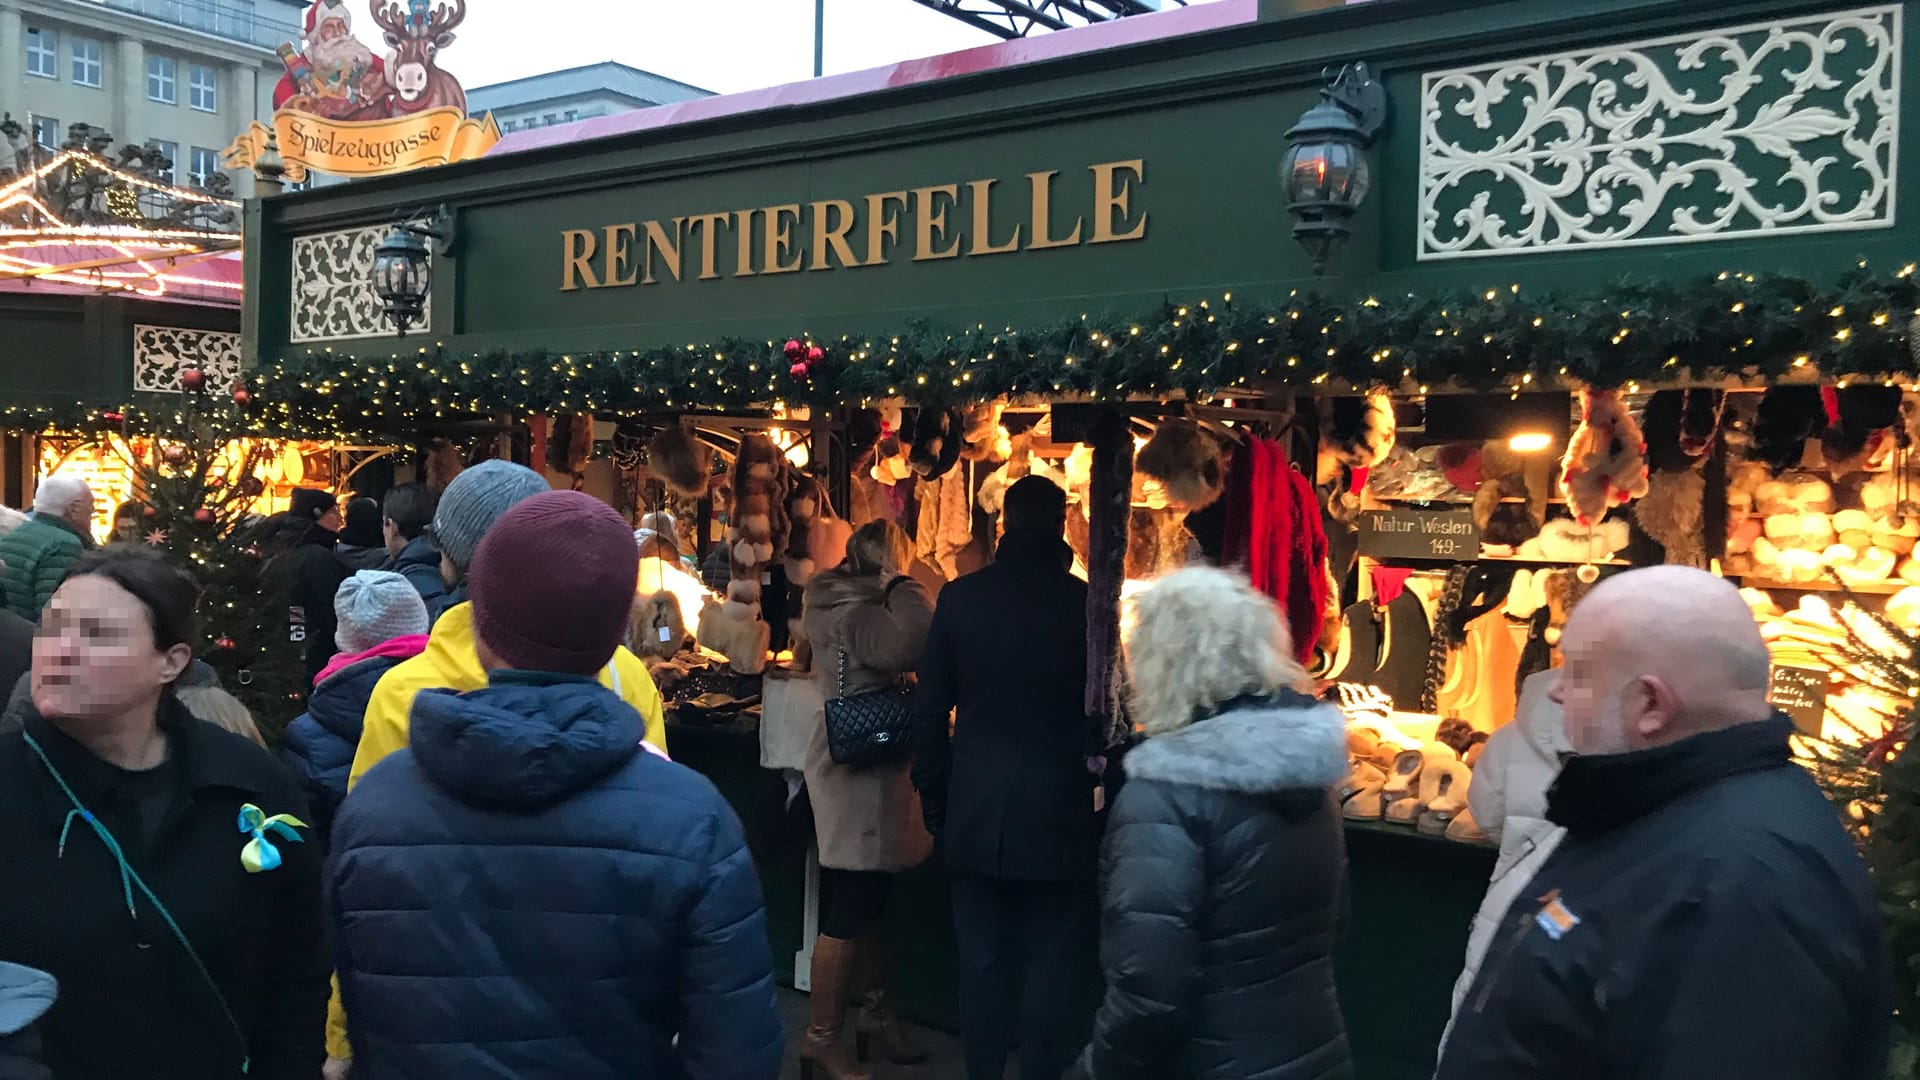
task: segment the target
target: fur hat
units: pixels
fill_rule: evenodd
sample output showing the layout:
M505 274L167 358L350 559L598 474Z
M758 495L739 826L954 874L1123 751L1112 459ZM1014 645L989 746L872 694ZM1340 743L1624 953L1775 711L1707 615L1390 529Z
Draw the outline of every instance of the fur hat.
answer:
M1171 506L1188 511L1200 510L1214 503L1224 492L1225 474L1221 443L1195 421L1179 419L1162 424L1135 456L1135 469L1160 484Z
M1537 516L1531 500L1531 493L1522 475L1514 473L1494 478L1481 484L1476 490L1473 505L1474 518L1481 531L1481 541L1490 545L1516 547L1539 534L1544 522ZM1506 502L1507 498L1522 500L1518 502Z
M591 457L594 440L593 419L591 413L573 413L554 418L547 444L547 465L553 471L576 476L583 473Z
M678 652L687 635L687 629L678 598L668 590L649 595L635 596L631 610L627 645L631 651L642 658L664 659Z
M1385 393L1374 393L1362 398L1345 397L1328 399L1321 429L1320 444L1321 451L1333 454L1341 465L1352 469L1370 468L1384 460L1394 445L1398 431L1390 398Z
M1633 505L1632 512L1636 523L1645 534L1665 549L1667 563L1705 568L1706 561L1704 540L1705 478L1699 469L1655 471L1650 477L1648 492Z
M1765 463L1775 474L1801 465L1806 442L1828 425L1819 387L1801 385L1773 387L1761 397L1751 428L1751 459Z
M948 472L959 459L963 448L962 436L966 423L964 415L957 409L922 409L908 422L903 423L901 436L907 447L909 462L914 472L925 479L936 479Z
M649 469L668 489L685 498L698 499L708 494L712 474L713 450L683 426L675 424L660 431L649 440L647 447Z

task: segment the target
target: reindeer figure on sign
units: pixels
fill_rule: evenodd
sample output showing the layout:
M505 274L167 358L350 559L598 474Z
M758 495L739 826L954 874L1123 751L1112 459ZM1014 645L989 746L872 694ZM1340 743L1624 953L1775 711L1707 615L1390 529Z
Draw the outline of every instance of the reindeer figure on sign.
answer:
M452 30L465 19L466 0L434 4L430 13L422 0L410 0L405 6L397 0L376 0L371 10L374 22L382 29L386 43L394 51L385 62L385 75L394 92L391 109L396 116L451 106L466 114L466 96L457 78L436 66L437 55L456 40Z

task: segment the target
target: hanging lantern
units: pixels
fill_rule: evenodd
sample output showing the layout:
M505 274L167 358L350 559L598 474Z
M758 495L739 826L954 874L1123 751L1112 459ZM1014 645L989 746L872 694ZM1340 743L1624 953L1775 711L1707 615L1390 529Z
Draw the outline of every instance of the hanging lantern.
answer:
M433 254L450 255L454 232L451 215L442 207L426 224L407 219L396 223L386 237L376 246L371 274L372 288L381 301L385 315L402 336L411 325L421 322L431 293ZM435 242L433 250L429 250L428 239Z
M1384 89L1371 76L1364 62L1345 66L1320 93L1321 99L1287 133L1290 143L1280 169L1294 223L1293 237L1307 250L1316 275L1323 272L1328 259L1350 233L1349 222L1370 191L1371 178L1365 151L1384 121L1387 107Z

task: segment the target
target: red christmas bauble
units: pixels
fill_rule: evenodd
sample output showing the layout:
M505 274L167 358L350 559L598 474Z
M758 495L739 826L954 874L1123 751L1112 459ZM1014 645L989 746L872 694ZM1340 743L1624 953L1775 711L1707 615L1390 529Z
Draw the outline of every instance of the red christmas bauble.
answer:
M250 403L251 399L251 395L249 391L243 387L234 390L232 396L234 402L241 405L246 405Z
M257 476L249 475L240 480L238 487L242 495L250 498L259 496L264 490L265 486L263 481Z
M180 374L180 380L184 389L191 392L199 392L204 388L206 379L205 371L195 368L186 368Z
M218 649L226 651L234 650L237 646L235 641L230 637L224 635L216 639L215 644Z
M194 522L201 525L209 525L215 522L215 512L209 508L202 507L194 512L193 517Z
M819 362L824 358L825 354L824 349L816 345L807 348L806 355L809 362Z
M101 413L101 418L104 422L111 423L123 423L125 420L125 414L115 411L108 411Z
M803 351L803 345L797 340L790 339L785 343L784 350L785 355L790 359L797 359Z
M806 379L809 375L809 365L803 361L792 364L790 368L790 374L794 377L800 379Z
M186 462L188 455L186 448L178 445L170 445L163 448L162 457L165 462L170 465L178 466Z
M220 490L224 488L226 483L223 478L215 476L209 478L207 482L210 490Z

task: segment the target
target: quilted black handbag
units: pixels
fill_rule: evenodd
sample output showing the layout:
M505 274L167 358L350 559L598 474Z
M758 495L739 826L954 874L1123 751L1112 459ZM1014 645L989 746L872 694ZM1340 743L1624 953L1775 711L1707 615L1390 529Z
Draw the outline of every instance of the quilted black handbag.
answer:
M846 654L843 646L837 652L836 696L824 702L825 723L830 755L837 764L854 767L867 767L903 758L909 752L912 689L898 686L847 696L845 692Z

